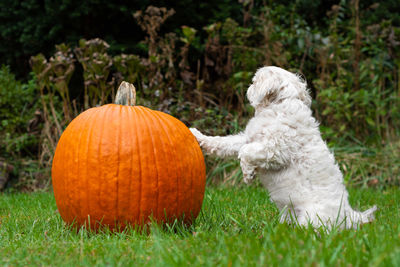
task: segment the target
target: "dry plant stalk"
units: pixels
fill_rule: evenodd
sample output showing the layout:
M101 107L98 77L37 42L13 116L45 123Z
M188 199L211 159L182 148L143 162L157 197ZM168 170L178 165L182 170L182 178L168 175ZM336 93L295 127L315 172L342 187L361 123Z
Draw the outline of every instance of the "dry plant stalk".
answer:
M57 51L54 56L49 59L50 66L52 71L49 80L54 84L55 88L60 95L62 99L63 105L63 110L64 116L66 121L71 121L77 114L72 111L71 102L69 94L69 90L68 85L75 69L75 65L74 64L75 60L72 53L70 48L64 44L56 46ZM53 107L55 106L51 105Z
M354 46L354 58L353 62L354 76L354 89L359 91L360 87L360 72L359 65L361 53L361 42L362 34L360 28L360 23L359 4L359 0L354 0L353 2L354 6L353 11L353 15L355 22L354 22L356 37L355 35Z
M56 53L48 60L41 54L30 58L30 63L33 71L36 76L43 110L44 126L42 132L40 154L40 164L47 166L51 163L53 152L65 126L77 115L78 111L72 108L68 85L75 69L75 60L70 48L64 44L56 45ZM61 96L62 108L62 116L57 112L56 103L56 95Z
M184 83L185 83L189 85L193 85L193 81L195 77L194 73L190 71L190 67L188 57L189 53L189 49L193 42L195 38L196 30L193 28L186 26L182 26L183 37L181 37L181 40L184 44L184 46L182 47L180 52L181 60L178 65L181 71L180 70L180 75Z
M162 24L171 16L175 13L174 9L168 9L164 7L159 8L152 6L148 6L145 12L138 11L133 14L134 17L137 21L139 25L148 35L146 38L146 42L149 46L149 57L155 56L157 53L157 48L158 32Z
M144 62L145 65L148 66L151 79L150 79L149 83L150 87L159 86L161 85L164 77L161 72L161 68L160 64L164 63L162 53L158 53L158 47L163 44L165 49L166 41L160 41L160 36L159 38L158 32L162 24L171 16L176 12L172 9L168 9L164 7L159 8L152 6L148 6L145 12L139 11L135 12L133 15L140 27L149 35L145 37L145 42L148 46L148 58ZM174 46L175 41L172 35L165 37L174 43L170 46Z
M264 65L268 66L269 65L274 65L284 67L287 65L287 61L286 56L284 52L283 44L279 41L271 41L271 36L274 30L274 25L273 21L268 17L270 17L269 10L267 9L259 15L256 19L258 24L262 27L262 34L264 39L262 48L264 52Z
M74 50L76 57L83 67L84 73L84 86L85 90L84 95L84 110L98 105L102 105L106 103L109 96L113 96L114 80L108 81L111 67L113 63L112 57L107 54L107 50L109 46L106 42L98 38L87 40L81 39L79 42L79 47L75 48Z

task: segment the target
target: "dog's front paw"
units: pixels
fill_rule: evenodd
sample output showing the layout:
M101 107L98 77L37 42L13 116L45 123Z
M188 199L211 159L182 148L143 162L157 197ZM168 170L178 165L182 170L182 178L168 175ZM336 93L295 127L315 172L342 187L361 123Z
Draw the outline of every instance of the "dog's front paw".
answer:
M195 128L189 128L189 129L196 138L200 145L201 143L202 145L202 143L204 140L204 136L200 131Z

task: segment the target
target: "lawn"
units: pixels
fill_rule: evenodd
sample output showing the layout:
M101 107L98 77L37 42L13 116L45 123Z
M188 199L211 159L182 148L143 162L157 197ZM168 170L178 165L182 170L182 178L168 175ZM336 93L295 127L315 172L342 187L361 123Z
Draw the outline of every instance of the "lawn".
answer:
M350 189L351 202L355 208L365 209L374 204L378 204L377 220L373 223L363 226L359 231L351 230L327 233L307 229L293 228L292 226L278 223L279 212L269 200L268 195L262 188L254 186L226 187L209 186L206 191L202 212L192 227L186 227L175 225L163 228L154 226L148 235L131 230L116 234L105 232L95 234L82 230L78 232L66 228L57 211L53 195L49 193L15 194L0 194L0 266L50 265L55 266L130 266L134 265L163 266L180 266L184 265L205 266L259 266L263 265L328 266L337 265L342 266L350 264L354 266L400 266L400 216L399 212L400 190L396 188L382 190L370 189Z

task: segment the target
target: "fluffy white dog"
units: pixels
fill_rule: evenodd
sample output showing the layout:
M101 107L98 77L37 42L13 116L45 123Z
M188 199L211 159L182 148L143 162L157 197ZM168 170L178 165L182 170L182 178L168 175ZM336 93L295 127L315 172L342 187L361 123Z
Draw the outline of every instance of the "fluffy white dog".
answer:
M195 128L190 128L204 151L222 157L235 157L239 158L245 182L249 183L257 173L262 183L269 192L272 200L282 212L281 221L285 221L305 225L311 224L316 227L324 226L330 229L333 225L343 228L355 228L360 224L372 221L376 206L364 212L354 211L348 202L348 193L344 185L342 173L335 161L334 157L321 137L317 121L312 117L311 104L311 98L305 82L299 76L278 67L271 66L262 68L257 71L247 92L247 98L255 109L255 115L249 122L244 132L224 137L218 136L213 137L204 135Z

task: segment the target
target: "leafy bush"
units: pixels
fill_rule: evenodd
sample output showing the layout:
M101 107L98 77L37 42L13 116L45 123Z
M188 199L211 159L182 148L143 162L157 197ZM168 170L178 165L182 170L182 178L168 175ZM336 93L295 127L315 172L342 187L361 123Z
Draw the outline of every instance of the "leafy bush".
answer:
M7 159L24 156L28 155L32 157L36 157L35 153L37 152L38 143L38 139L36 134L39 130L38 125L34 125L37 121L37 117L35 121L35 116L41 116L39 111L35 113L38 107L37 102L36 85L34 80L32 80L26 84L22 84L18 81L16 81L14 75L10 73L8 66L2 66L0 70L0 155Z
M42 174L48 170L40 169L39 162L41 150L40 147L42 127L42 113L39 108L39 101L37 92L35 79L31 79L28 83L24 84L16 80L14 75L11 74L8 66L2 66L0 69L0 164L7 167L7 173L3 175L2 188L5 186L30 191L40 188L48 187L49 180L47 175Z
M317 97L317 111L324 126L328 127L325 132L331 140L340 138L350 140L361 139L368 143L384 144L388 139L394 139L399 131L400 117L399 72L400 62L398 58L400 54L400 28L394 27L390 21L383 21L379 24L368 25L365 29L361 28L362 19L356 2L351 10L353 15L352 20L344 21L340 19L348 15L349 10L342 6L336 6L332 8L330 30L329 35L324 37L324 41L316 48L316 55L319 61L317 73L319 77L312 81Z

